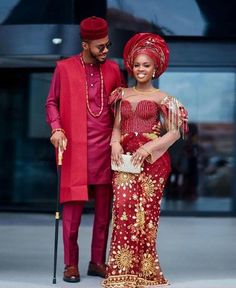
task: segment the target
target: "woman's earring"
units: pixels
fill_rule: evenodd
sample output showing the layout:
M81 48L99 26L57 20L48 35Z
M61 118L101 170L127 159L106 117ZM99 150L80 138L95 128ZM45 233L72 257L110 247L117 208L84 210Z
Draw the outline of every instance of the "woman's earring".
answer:
M155 69L152 75L153 80L155 77Z

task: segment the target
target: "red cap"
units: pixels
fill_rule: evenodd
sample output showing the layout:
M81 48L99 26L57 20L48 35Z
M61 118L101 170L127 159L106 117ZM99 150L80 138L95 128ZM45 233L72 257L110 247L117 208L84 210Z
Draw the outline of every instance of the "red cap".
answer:
M108 24L106 20L102 18L94 16L86 18L80 22L80 34L82 39L87 40L94 40L103 38L107 36L108 34Z

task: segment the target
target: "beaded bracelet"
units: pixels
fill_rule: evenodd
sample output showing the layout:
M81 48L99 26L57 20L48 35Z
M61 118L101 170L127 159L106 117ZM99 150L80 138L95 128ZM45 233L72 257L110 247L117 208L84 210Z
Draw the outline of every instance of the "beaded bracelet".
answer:
M61 132L65 134L65 130L61 128L55 128L57 129L53 129L51 133L52 135L56 132Z
M144 148L142 147L139 148L141 149L150 155L152 154Z
M115 140L111 140L110 142L110 146L111 145L116 142L120 143L119 142L121 141L117 140L113 139Z

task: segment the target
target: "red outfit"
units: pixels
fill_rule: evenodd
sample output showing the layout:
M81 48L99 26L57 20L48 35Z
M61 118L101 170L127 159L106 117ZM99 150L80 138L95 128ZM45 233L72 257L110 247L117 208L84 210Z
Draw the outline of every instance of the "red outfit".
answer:
M160 208L164 187L171 169L168 152L165 152L162 156L152 163L145 161L143 165L143 171L139 174L134 174L122 172L114 172L113 179L113 191L114 195L113 210L113 230L106 278L103 282L103 286L107 288L120 287L138 287L162 285L167 285L168 281L164 277L160 266L156 248L156 242L159 222ZM138 101L134 104L126 100L121 100L121 121L120 125L121 135L121 144L125 153L133 153L141 146L152 141L154 137L158 140L159 135L153 134L153 127L159 123L161 113L165 118L165 111L170 108L164 104L159 105L155 102L150 100L144 100Z
M88 200L87 184L103 184L110 183L109 176L110 178L110 148L109 144L112 127L112 119L109 111L108 100L108 96L117 86L121 85L121 77L119 67L113 62L108 60L101 66L104 82L104 107L102 115L97 118L92 117L87 111L86 104L86 82L87 80L89 98L91 109L99 109L100 89L100 82L98 79L99 67L88 68L87 64L85 68L88 72L87 74L84 69L78 55L65 60L59 61L54 75L46 105L47 111L47 120L50 124L52 129L60 127L65 130L68 141L67 149L63 155L60 203L72 201L83 201Z
M111 189L110 185L94 185L95 195L95 209L94 224L92 241L91 250L91 261L94 263L105 263L106 250L109 224L110 220L110 205L112 197ZM85 202L68 202L63 205L63 231L64 253L64 261L66 265L78 266L79 251L78 242L77 244L79 227L80 225L81 217Z
M95 185L95 217L92 246L92 261L101 263L105 261L105 255L109 221L109 214L111 195L110 148L109 144L112 128L112 119L109 108L108 101L108 95L116 88L121 85L121 77L119 68L117 64L108 60L103 64L101 64L101 71L104 82L103 93L104 106L100 117L94 117L88 112L86 104L86 82L88 89L89 106L94 113L101 108L101 78L99 65L95 65L85 64L84 68L79 55L58 62L53 78L46 105L47 111L47 119L52 129L59 128L64 128L68 143L67 148L63 155L63 162L61 176L61 186L60 201L64 204L63 211L63 230L65 265L78 265L78 247L77 242L78 232L84 201L88 200L88 185Z
M109 104L107 95L105 95L104 100L104 107L103 112L99 118L95 118L87 112L88 153L88 184L100 184L111 183L110 154L111 154L109 142L110 140L112 129L112 116ZM92 111L98 112L101 106L100 87L101 86L99 69L98 65L85 64L88 87L89 87L89 100Z

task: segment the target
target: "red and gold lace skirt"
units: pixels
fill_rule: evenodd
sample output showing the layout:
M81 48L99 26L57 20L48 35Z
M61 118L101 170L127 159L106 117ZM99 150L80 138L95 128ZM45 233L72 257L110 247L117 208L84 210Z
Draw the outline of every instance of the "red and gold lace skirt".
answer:
M159 286L168 285L168 281L164 277L160 265L156 249L156 244L158 228L161 201L165 184L170 172L170 160L167 152L162 157L152 164L145 162L141 174L133 174L121 172L114 172L113 177L113 188L114 198L112 216L113 216L112 223L112 237L108 263L107 275L102 284L107 288L139 288L147 286ZM129 133L124 136L122 141L122 145L125 151L132 153L140 146L151 139L144 134Z

